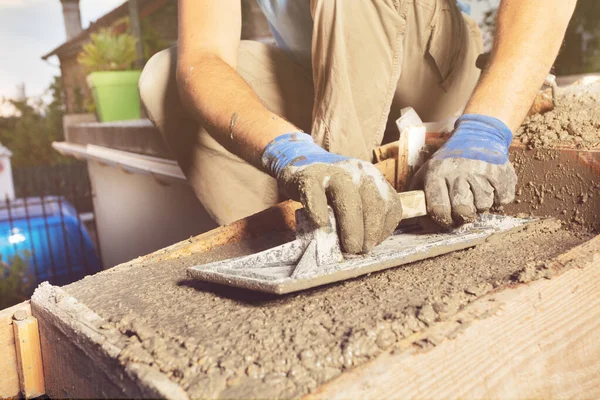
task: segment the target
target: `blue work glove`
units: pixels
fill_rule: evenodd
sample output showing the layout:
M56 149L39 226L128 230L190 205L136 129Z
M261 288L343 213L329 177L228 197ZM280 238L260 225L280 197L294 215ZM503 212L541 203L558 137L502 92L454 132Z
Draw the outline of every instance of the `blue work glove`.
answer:
M262 163L265 170L278 181L279 188L291 198L301 202L316 225L322 227L329 225L328 204L335 213L341 244L345 252L354 254L367 252L392 234L402 217L402 207L396 192L374 165L364 161L330 153L315 144L310 135L300 132L281 135L268 144L262 156Z
M477 213L487 211L494 205L501 205L509 203L514 199L517 179L514 169L508 158L508 151L512 138L512 131L501 121L492 117L476 114L466 114L458 119L451 137L421 168L415 177L416 184L423 187L426 196L428 213L439 225L448 228L454 225L474 221Z

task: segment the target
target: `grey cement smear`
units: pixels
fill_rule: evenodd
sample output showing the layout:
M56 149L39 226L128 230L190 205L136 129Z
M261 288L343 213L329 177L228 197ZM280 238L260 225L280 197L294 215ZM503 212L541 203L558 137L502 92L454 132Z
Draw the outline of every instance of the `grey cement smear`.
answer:
M144 363L158 367L162 372L181 385L192 398L290 398L302 396L349 369L365 363L384 351L392 349L400 340L452 316L462 307L491 290L522 281L550 276L552 272L545 269L545 262L590 238L590 234L564 230L558 221L546 220L529 224L520 230L493 237L479 246L354 279L284 296L269 295L190 280L185 270L194 265L247 254L249 249L264 249L264 243L249 243L221 247L204 254L174 259L135 260L67 286L65 290L128 337L129 345L120 356L121 363Z
M317 265L314 248L310 251L315 242L309 243L301 237L291 242L255 254L192 267L188 271L190 276L196 279L270 293L284 294L347 279L420 260L476 245L492 234L515 228L529 222L528 220L491 214L481 214L476 222L464 225L450 232L440 233L437 227L433 229L424 224L414 223L404 226L367 254L363 255L341 255L336 233L322 233L323 238L322 242L329 242L324 251L330 253L336 250L340 258L333 263L334 258L324 265ZM295 275L296 270L301 263L310 264L301 275Z

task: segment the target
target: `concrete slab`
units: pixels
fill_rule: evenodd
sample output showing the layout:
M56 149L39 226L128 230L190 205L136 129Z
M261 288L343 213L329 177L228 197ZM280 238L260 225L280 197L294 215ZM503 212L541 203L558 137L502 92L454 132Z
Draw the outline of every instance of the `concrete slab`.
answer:
M272 232L270 243L248 240L214 248L200 254L172 256L181 245L137 259L65 287L58 293L55 288L41 287L32 302L44 336L42 347L46 370L65 370L64 377L47 380L48 393L62 397L71 390L70 396L182 395L179 389L192 398L232 398L236 397L279 398L298 397L314 391L327 382L360 366L457 314L464 307L488 293L519 282L551 276L545 262L588 239L591 235L563 230L557 221L547 220L465 250L293 295L278 297L192 281L185 274L189 266L253 252L288 239L285 232ZM149 386L144 374L158 374L164 386ZM98 376L99 385L89 384L93 376Z

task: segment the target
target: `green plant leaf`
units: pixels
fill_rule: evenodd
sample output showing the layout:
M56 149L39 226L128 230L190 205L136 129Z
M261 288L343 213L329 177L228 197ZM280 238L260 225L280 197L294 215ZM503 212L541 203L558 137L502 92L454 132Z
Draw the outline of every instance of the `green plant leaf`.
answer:
M22 256L18 255L14 256L5 263L2 259L2 255L0 255L0 309L4 309L24 301L31 296L34 288L35 279L29 270L29 265L28 263L29 255L26 251Z
M91 42L87 43L83 46L83 50L78 56L77 60L84 68L89 73L99 71L119 71L132 69L136 56L136 50L135 48L137 40L130 34L114 34L110 29L102 29L97 33L91 34Z

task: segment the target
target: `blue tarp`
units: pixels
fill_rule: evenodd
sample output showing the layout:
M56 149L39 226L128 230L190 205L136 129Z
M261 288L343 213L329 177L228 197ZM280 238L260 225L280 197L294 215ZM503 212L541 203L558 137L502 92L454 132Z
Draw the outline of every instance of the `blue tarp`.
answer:
M101 270L101 264L88 233L83 225L77 218L76 209L66 201L55 196L46 196L44 200L43 208L39 198L28 199L27 211L23 199L12 201L10 205L10 219L8 208L0 209L0 253L2 257L2 261L7 262L16 254L22 257L27 254L31 270L35 277L37 282L47 281L57 285L63 285L80 279L86 275L92 274Z

